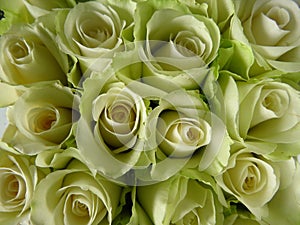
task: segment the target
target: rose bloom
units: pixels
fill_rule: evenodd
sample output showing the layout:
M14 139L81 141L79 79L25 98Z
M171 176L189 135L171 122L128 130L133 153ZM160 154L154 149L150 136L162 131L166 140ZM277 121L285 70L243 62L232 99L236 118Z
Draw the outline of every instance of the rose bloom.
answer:
M32 203L31 221L35 224L56 225L62 225L60 224L71 225L75 224L84 225L88 224L92 225L96 225L100 224L107 225L111 224L117 213L117 209L120 199L121 187L97 175L93 175L79 164L73 161L65 170L58 170L49 174L46 178L42 180L36 188L33 198Z
M43 81L47 81L58 80L65 84L67 79L66 75L68 68L68 60L66 55L60 52L53 38L42 25L34 24L30 25L18 25L14 26L6 33L1 36L0 41L0 65L3 72L0 75L2 80L11 84L15 84L19 85L30 84Z
M286 176L280 173L280 164L276 164L264 158L259 154L257 154L257 149L265 147L262 145L250 145L245 147L239 147L231 156L227 167L224 172L216 176L216 180L219 186L228 193L234 196L238 201L244 205L260 220L262 216L264 216L268 214L267 204L273 197L278 190L280 183L281 176ZM260 150L264 152L264 149Z
M297 141L297 138L300 134L300 101L299 92L295 89L287 84L279 82L266 80L268 81L253 83L248 83L238 82L237 87L239 92L240 102L239 116L240 132L242 137L275 143L292 143Z
M188 173L184 174L179 173L165 181L150 185L137 187L137 200L155 225L165 225L174 224L183 225L188 224L197 225L216 224L214 225L223 224L224 219L223 214L223 208L218 199L218 197L212 188L208 185L201 182L202 178L200 172L192 172L192 175ZM196 178L189 178L190 175Z
M295 2L291 0L286 1L276 0L256 0L244 1L234 0L237 15L242 25L238 25L239 22L234 22L231 33L234 39L240 39L238 30L243 30L246 37L254 51L258 65L266 70L273 68L286 72L300 72L300 53L300 40L299 42L300 34L299 28L300 26L300 12L299 5Z
M16 154L17 152L13 149L9 148L5 143L1 142L0 157L0 187L1 191L0 200L0 224L17 224L21 221L27 218L30 210L30 206L33 194L36 186L42 174L38 170L35 165L32 164L30 157L22 155Z
M147 145L148 155L151 159L155 158L151 171L151 177L155 180L163 180L173 175L186 165L190 163L201 171L205 171L211 174L218 174L227 165L227 161L229 157L230 139L223 123L214 113L212 113L197 91L192 91L188 92L180 88L160 96L158 91L155 97L150 98L150 104L155 104L148 116L146 128ZM139 90L146 90L147 86L144 87ZM145 179L145 175L141 179ZM170 82L167 82L170 86Z
M300 104L299 91L288 84L270 79L261 81L235 82L232 77L220 77L219 83L224 95L224 103L227 118L226 125L231 137L236 140L242 141L242 139L261 141L277 144L278 151L295 156L295 155L299 154L299 148L295 147L299 142L297 138L300 136Z
M59 35L58 43L63 51L78 58L81 64L81 68L85 71L88 67L92 65L95 60L100 57L111 57L110 54L118 49L123 42L122 33L133 21L133 9L135 8L135 4L130 1L115 2L115 1L90 1L88 2L78 3L74 8L66 10L61 10L58 15L59 24L57 27L57 31Z
M28 89L25 93L20 96L14 105L8 108L8 115L9 125L6 129L3 136L4 141L16 147L21 152L31 155L36 154L44 150L58 147L71 135L71 129L76 118L76 97L69 88L62 86L57 83L32 87Z
M104 82L104 77L95 77L86 79L83 85L84 91L81 101L80 107L81 117L78 122L76 134L76 141L81 154L89 167L97 170L108 176L116 178L123 175L131 169L138 161L142 153L141 148L143 144L145 120L146 120L146 106L143 99L139 95L135 93L133 89L127 88L123 82L115 81L111 81Z
M216 58L220 40L220 31L217 25L212 19L207 17L205 4L198 4L191 11L188 5L181 2L163 1L151 1L145 2L141 1L137 5L135 16L135 20L134 35L137 42L137 46L140 50L141 57L145 64L144 69L143 76L158 76L174 82L183 87L190 88L197 86L199 82L206 75L207 71L198 69L200 68L204 68L212 62ZM182 70L190 70L186 74ZM164 21L163 25L160 21Z

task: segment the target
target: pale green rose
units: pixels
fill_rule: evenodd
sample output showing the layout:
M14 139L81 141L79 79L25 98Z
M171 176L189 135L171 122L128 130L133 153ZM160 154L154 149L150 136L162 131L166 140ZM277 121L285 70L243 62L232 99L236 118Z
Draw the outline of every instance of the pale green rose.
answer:
M0 64L3 73L0 74L2 80L11 84L30 84L43 81L58 80L65 84L67 79L66 75L68 71L68 60L66 55L60 52L51 34L41 24L34 24L30 25L22 25L14 26L6 33L0 37Z
M24 4L23 0L11 0L9 1L5 0L1 0L0 3L1 16L0 17L0 35L4 34L13 24L22 23L29 23L33 22L33 20Z
M236 82L232 78L223 76L219 81L221 87L223 91L226 111L227 122L227 126L231 136L236 140L241 140L241 138L249 140L255 140L280 144L277 146L281 147L281 143L287 148L289 144L296 145L299 143L298 138L300 134L300 104L299 91L295 89L291 86L285 83L269 79L260 81ZM297 154L294 150L292 154Z
M66 139L71 135L71 131L72 125L78 115L76 113L76 97L69 88L62 86L57 83L49 84L29 88L16 102L13 106L9 107L7 112L8 116L9 124L3 136L3 140L17 148L21 152L31 155L36 154L44 150L61 146Z
M230 29L231 37L235 39L246 40L251 46L255 54L257 64L265 70L270 70L274 68L284 72L300 72L300 38L300 33L299 29L300 23L300 10L298 4L291 0L286 1L276 0L256 0L244 1L234 0L237 18L235 16ZM245 36L243 37L243 31Z
M220 40L220 31L217 25L212 19L207 17L206 4L200 4L194 5L193 10L190 10L189 6L181 2L168 0L168 1L160 1L152 0L150 1L143 1L138 3L135 15L135 20L134 35L137 42L137 46L140 50L141 58L145 64L144 67L143 76L158 76L165 79L169 79L181 86L188 88L194 88L198 83L198 79L203 80L208 71L204 70L200 70L211 63L216 58Z
M1 142L0 145L0 187L1 191L0 200L0 223L8 225L14 225L19 223L27 218L30 212L30 206L33 194L36 186L40 179L42 174L38 170L30 157L22 155L17 154L15 150L8 147L5 143Z
M196 172L191 176L194 178L190 178L190 173L181 174L179 173L165 181L150 185L137 187L137 200L155 225L168 225L172 224L177 225L194 224L200 225L215 224L213 225L223 224L224 217L223 214L223 207L220 202L217 195L209 185L215 186L214 182L209 183L209 179L207 180L207 175ZM205 180L205 183L201 182Z
M275 143L291 143L296 142L300 134L300 101L299 92L287 84L270 80L260 82L250 83L237 82L237 86L239 93L240 106L239 113L240 132L242 137Z
M270 224L274 225L291 224L300 224L300 213L299 215L300 207L300 188L299 190L300 171L299 162L293 162L293 167L289 166L285 168L285 177L291 180L291 182L284 182L280 189L275 195L272 200L268 203L269 212L268 216L264 217L263 220Z
M137 164L142 152L146 117L147 118L145 101L136 93L134 89L129 88L123 83L118 81L106 82L104 77L98 77L96 78L88 78L83 85L84 90L80 106L81 117L78 122L76 133L76 142L82 156L87 164L91 169L95 169L108 176L115 178L122 176Z
M149 88L148 92L153 92L153 97L149 96L151 111L148 116L146 128L147 145L146 149L153 150L148 152L148 156L152 159L151 178L155 180L163 180L173 175L181 169L188 163L190 167L195 167L201 171L206 171L211 174L218 174L227 165L227 161L229 157L229 151L231 142L224 125L220 118L209 110L208 106L202 99L197 91L186 91L179 88L166 93L160 93L152 87L143 86L139 88L132 84L141 96ZM139 178L147 180L146 176L142 173L143 177ZM159 83L163 86L163 81ZM168 82L170 88L171 84Z
M31 220L33 224L56 225L72 225L76 224L80 225L84 225L88 224L93 225L107 225L111 224L117 213L122 188L115 184L98 175L93 175L88 171L82 168L78 168L77 163L73 163L66 169L56 171L51 173L39 183L35 190L32 202Z
M123 43L122 35L125 29L132 25L133 17L133 12L135 5L132 1L128 0L124 1L110 1L102 0L104 1L97 0L99 1L92 1L79 3L73 8L69 10L61 10L58 15L57 21L58 42L64 52L77 57L79 59L81 67L84 71L96 61L100 57L108 58L112 56L113 52L118 50Z
M75 6L76 5L76 1L74 0L50 0L46 1L32 0L23 0L24 4L31 15L35 18L47 14L53 10L55 10L65 8L71 8Z
M236 198L241 203L247 207L251 213L255 215L258 220L263 216L267 215L268 213L267 203L271 200L278 190L279 186L285 175L281 173L280 165L273 163L262 156L256 148L263 148L264 146L249 144L248 146L240 148L231 155L227 168L224 172L216 176L216 180L218 184L222 189ZM265 149L260 150L265 152Z

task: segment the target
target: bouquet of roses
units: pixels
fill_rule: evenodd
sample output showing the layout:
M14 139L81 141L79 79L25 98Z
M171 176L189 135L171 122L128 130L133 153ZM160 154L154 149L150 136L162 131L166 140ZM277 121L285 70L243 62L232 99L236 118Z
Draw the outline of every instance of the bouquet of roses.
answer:
M0 0L0 107L6 107L8 124L0 142L0 224L65 225L126 225L171 225L223 224L230 225L247 224L300 225L300 167L296 156L300 154L300 4L291 0L53 0Z

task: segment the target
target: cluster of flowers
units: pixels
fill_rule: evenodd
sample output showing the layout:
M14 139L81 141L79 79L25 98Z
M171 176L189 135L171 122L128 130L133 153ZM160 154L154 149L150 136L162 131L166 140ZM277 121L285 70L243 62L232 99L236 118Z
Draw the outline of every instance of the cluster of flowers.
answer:
M145 225L250 224L295 225L300 223L300 167L296 158L300 151L300 5L292 0L98 0L91 1L69 0L0 0L1 17L0 24L0 107L7 107L8 124L0 143L0 224L67 225L101 224L126 225Z

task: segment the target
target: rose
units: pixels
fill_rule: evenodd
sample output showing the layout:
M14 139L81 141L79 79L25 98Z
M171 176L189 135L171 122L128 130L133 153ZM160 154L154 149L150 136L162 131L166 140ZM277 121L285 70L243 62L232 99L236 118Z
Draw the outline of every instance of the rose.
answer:
M111 224L118 211L117 209L122 188L115 184L98 175L92 175L91 173L80 166L77 166L77 162L70 164L68 168L50 173L46 178L42 180L36 188L33 196L31 218L33 224L58 225L63 224L67 225L76 224L89 224L93 225L100 224Z
M242 39L240 30L242 29L246 37L253 49L255 53L257 63L266 70L270 70L273 68L286 72L299 72L300 70L299 56L300 44L299 40L300 32L298 28L300 25L300 10L298 5L293 1L289 1L283 2L279 0L268 0L258 1L252 0L247 2L241 1L234 1L236 8L237 15L240 21L232 23L231 34L234 39Z
M51 83L51 84L36 86L29 88L23 95L19 97L15 104L8 109L8 114L9 124L3 136L3 140L14 146L20 151L26 154L33 155L45 150L61 146L66 139L70 136L73 123L76 118L76 97L69 88L62 86L57 83Z
M98 122L95 128L97 133L102 136L105 143L110 146L114 149L121 149L125 147L124 151L132 147L135 143L137 138L136 134L139 128L140 122L139 124L140 112L142 109L141 105L137 103L132 94L129 90L123 90L119 88L111 88L108 92L100 96L94 101L93 116L94 120ZM142 101L139 98L138 101Z
M152 93L156 96L150 99L150 105L156 102L157 105L153 107L148 116L147 131L147 135L149 142L149 148L158 147L158 155L163 154L167 157L173 157L177 158L186 157L190 157L196 150L209 144L212 138L212 129L209 120L210 113L208 107L197 92L192 91L188 92L182 89L178 88L166 94L159 96L162 93ZM144 86L141 90L145 90L148 86ZM145 79L146 82L150 79ZM133 84L128 84L133 86Z
M165 181L150 185L137 187L137 200L151 219L154 224L158 225L181 224L223 224L223 208L217 197L215 190L208 185L211 185L218 190L210 176L209 179L206 174L202 174L196 171L190 172L186 172L184 173L179 173ZM207 185L201 182L205 180Z
M248 84L240 82L237 83L240 99L240 133L244 138L246 134L250 140L251 138L276 143L280 142L285 143L295 142L296 138L300 133L300 120L299 116L300 112L299 102L300 104L299 92L287 84L276 82L270 82L266 81L255 84ZM245 114L246 110L248 113Z
M206 9L204 4L195 5L191 12L188 6L182 2L166 1L162 2L153 0L154 1L139 2L136 8L134 34L137 41L146 42L138 46L142 55L141 57L145 63L145 68L142 76L159 76L167 79L171 79L179 85L189 88L194 87L199 79L202 80L206 73L206 71L199 70L199 68L204 68L212 62L216 58L220 40L220 32L218 27L214 21L206 16ZM191 70L186 73L182 70ZM164 21L163 25L160 21Z
M175 110L172 110L161 113L159 120L157 124L157 138L159 143L159 146L163 153L168 156L179 157L185 157L191 155L195 151L201 147L206 146L210 142L211 138L211 128L209 124L205 120L201 119L189 118Z
M41 25L35 24L30 25L25 25L13 26L8 32L1 36L0 41L0 50L1 52L0 63L3 73L0 74L2 80L11 84L30 84L42 81L59 80L65 84L66 82L66 75L68 68L68 61L67 56L63 54L59 51L53 38L49 32Z
M238 201L244 205L260 220L263 215L267 214L267 204L273 197L278 190L280 182L280 176L281 176L279 167L274 164L263 157L262 155L258 154L257 148L267 148L267 144L261 145L250 144L245 147L238 147L234 151L233 149L237 147L232 147L233 154L230 157L228 165L224 172L216 176L217 184L224 190L235 197Z
M213 21L199 13L204 14L204 8L200 5L196 14L194 14L188 11L188 6L178 2L167 1L161 4L155 1L149 2L142 2L137 5L135 35L138 40L146 40L146 43L152 52L147 52L157 58L164 57L169 58L170 61L173 56L177 61L184 60L187 62L193 59L193 56L199 56L202 60L203 64L197 64L197 67L207 65L215 58L219 44L220 38L219 29ZM164 46L156 46L158 49L151 48L151 41L161 41L167 43L155 42L152 44L161 44ZM161 23L159 23L163 18L165 22L164 25L165 29L161 29ZM187 26L187 21L189 21L189 26ZM193 63L191 67L187 68L193 68ZM200 61L194 61L198 63Z
M173 175L188 163L202 171L205 171L211 174L217 174L226 166L229 155L229 146L231 142L223 122L214 113L210 111L207 105L197 91L187 91L162 80L150 78L145 80L146 83L155 83L148 80L156 80L162 88L168 85L169 93L160 92L151 85L152 93L152 99L149 95L150 105L154 105L148 116L146 130L147 143L148 145L147 149L152 149L155 151L149 151L150 158L155 158L151 172L152 179L157 180L163 180ZM135 90L140 90L139 94L143 95L146 91L149 86L145 86L138 88L139 82L137 85L131 84ZM141 179L146 179L145 174Z
M106 81L105 75L102 77L88 78L83 85L84 90L80 106L81 117L78 122L76 137L76 141L81 154L84 159L90 168L96 169L105 175L115 178L119 177L123 175L135 166L141 156L144 136L144 129L146 118L146 106L143 99L136 93L134 89L129 88L123 83L116 80Z
M8 147L5 143L1 142L0 161L0 187L1 191L0 200L0 224L17 224L21 221L28 216L30 210L30 206L33 194L36 186L40 179L42 174L41 174L28 156L20 155L13 149Z
M285 148L287 148L289 144L298 144L297 137L299 136L300 128L299 118L300 110L299 106L300 102L299 93L296 89L287 84L272 80L267 79L262 81L236 82L232 78L223 76L219 81L221 88L223 89L227 120L227 126L230 133L231 137L237 140L241 140L241 138L249 140L257 140L272 143L284 143ZM290 154L298 154L295 152L291 151ZM278 145L280 149L283 146ZM287 150L285 154L289 154Z
M132 23L132 16L134 7L134 3L130 1L107 1L94 1L79 3L73 8L69 10L61 10L58 16L59 24L57 28L59 36L58 41L63 51L71 55L75 56L80 60L82 69L85 71L93 62L95 60L100 57L110 57L109 54L118 49L123 42L122 35L123 31Z

